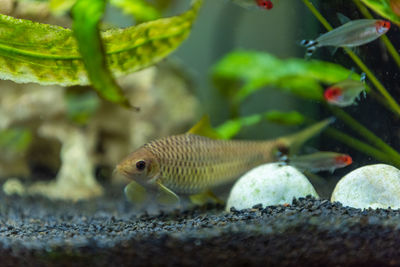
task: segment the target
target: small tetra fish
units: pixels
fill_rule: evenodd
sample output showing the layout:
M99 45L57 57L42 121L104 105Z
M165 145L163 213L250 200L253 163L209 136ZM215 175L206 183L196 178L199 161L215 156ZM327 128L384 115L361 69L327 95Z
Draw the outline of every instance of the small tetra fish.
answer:
M273 8L273 4L271 0L231 0L238 5L248 9L257 8L264 9L268 10Z
M314 40L304 40L300 42L301 45L307 48L306 56L311 56L318 47L330 46L339 47L354 47L366 44L378 38L389 30L391 25L389 21L382 20L368 19L360 19L358 20L353 20L320 36Z
M354 104L356 100L363 91L365 92L365 86L363 78L360 81L349 79L339 82L327 88L324 93L324 98L329 104L338 106L343 107L349 106Z
M247 171L261 164L278 160L278 151L295 149L311 137L318 133L330 123L330 119L318 123L296 134L268 141L250 141L216 140L209 137L217 135L209 124L208 119L204 118L187 133L159 139L146 144L125 158L115 169L133 181L125 187L125 193L128 199L135 203L139 204L148 199L147 193L151 191L156 192L158 202L164 204L176 203L180 200L176 194L191 195L191 201L201 199L206 200L211 188L227 183L232 182Z
M295 167L301 170L310 171L310 172L329 171L333 172L336 169L345 167L352 164L352 158L346 154L342 154L334 152L318 152L311 154L307 155L295 156L286 160L286 163Z

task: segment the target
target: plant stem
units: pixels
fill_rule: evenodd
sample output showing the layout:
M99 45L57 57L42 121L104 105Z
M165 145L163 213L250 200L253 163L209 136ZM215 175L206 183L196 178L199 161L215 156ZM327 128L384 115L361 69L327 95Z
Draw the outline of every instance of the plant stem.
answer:
M367 76L372 83L381 94L386 99L387 105L389 105L391 111L393 111L396 115L400 117L400 106L388 92L382 84L376 77L362 61L357 55L348 48L344 48L345 51L351 58ZM322 15L313 5L309 0L303 0L304 3L316 17L323 25L329 31L333 29L329 23Z
M355 131L360 135L367 139L371 144L385 152L387 154L394 158L400 162L400 155L398 152L388 145L381 139L349 115L344 111L342 109L330 106L329 107L329 108L332 112L334 115L338 117L348 125Z
M393 45L389 39L386 35L382 35L381 38L385 45L388 51L391 55L394 60L400 69L400 55L396 50L396 49ZM374 18L367 8L362 4L361 4L360 0L353 0L353 1L359 10L363 15L365 17L369 19L374 19Z
M331 137L367 155L369 155L376 159L386 163L395 165L396 167L400 168L400 158L389 154L378 149L374 147L336 129L328 126L323 132L323 134L326 134ZM305 117L307 123L315 123L315 120L311 119L312 118Z
M371 156L376 159L389 164L392 164L397 167L400 168L400 160L396 158L392 157L386 153L379 150L357 139L330 127L328 127L325 131L326 134L339 141L363 153Z

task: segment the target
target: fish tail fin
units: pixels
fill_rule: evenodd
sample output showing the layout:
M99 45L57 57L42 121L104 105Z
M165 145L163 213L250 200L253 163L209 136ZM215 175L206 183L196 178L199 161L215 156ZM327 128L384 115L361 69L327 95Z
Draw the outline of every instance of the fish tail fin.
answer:
M301 42L300 40L300 45L307 48L316 46L318 43L317 41L313 40L302 40Z
M302 40L301 42L300 40L300 45L306 48L306 55L305 53L306 58L310 57L315 51L317 47L318 43L317 41L313 40Z
M301 131L297 133L278 139L281 145L282 146L277 149L283 154L288 154L286 155L295 154L303 144L308 140L319 133L330 124L334 122L336 118L332 117L317 123L316 123ZM281 150L287 150L283 152Z

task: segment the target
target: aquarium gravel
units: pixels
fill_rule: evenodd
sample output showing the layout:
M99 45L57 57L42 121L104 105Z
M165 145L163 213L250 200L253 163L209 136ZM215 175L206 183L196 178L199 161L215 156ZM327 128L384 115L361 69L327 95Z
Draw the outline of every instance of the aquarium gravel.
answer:
M124 200L120 193L121 188L113 188L103 197L96 200L74 203L52 202L42 198L25 198L0 196L1 205L0 244L0 262L2 266L18 265L31 266L86 266L91 265L122 266L126 265L145 266L175 266L179 265L192 266L251 266L271 264L284 266L303 265L347 266L359 264L368 265L400 265L400 253L398 249L400 242L400 212L396 210L363 210L343 207L340 203L332 203L327 200L317 200L311 197L296 199L289 206L267 206L257 205L250 209L225 212L222 206L211 205L150 215L136 212L129 203Z

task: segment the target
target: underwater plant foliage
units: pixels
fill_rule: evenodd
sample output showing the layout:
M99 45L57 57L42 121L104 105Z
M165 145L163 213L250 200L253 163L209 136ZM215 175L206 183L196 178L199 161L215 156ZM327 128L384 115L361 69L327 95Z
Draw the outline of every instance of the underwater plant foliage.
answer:
M274 123L282 125L290 126L301 125L305 121L305 117L300 113L296 111L285 112L276 110L272 110L264 113L250 115L232 119L226 121L220 125L215 128L215 129L222 138L223 139L228 139L232 138L238 134L244 127L248 127L253 126L265 120Z
M332 128L327 130L328 135L361 152L378 160L400 167L400 154L366 127L353 118L342 109L329 105L322 96L323 87L348 79L360 81L361 76L337 64L315 60L297 59L291 59L281 60L267 53L260 52L239 50L230 53L214 66L212 76L216 86L230 101L237 111L241 102L249 96L262 88L269 86L290 92L305 99L317 101L336 117L341 120L358 135L364 139L355 138L347 134ZM365 84L365 92L372 92L371 97L378 99L380 104L393 112L396 117L400 115L398 111L400 106L374 74L353 51L346 48L344 50L366 75L374 87L370 88L368 84ZM236 134L248 122L237 116L237 112L233 112L234 119L220 126L227 136ZM329 31L333 29L327 21L319 12L311 2L307 0L302 1L317 18ZM382 36L384 43L395 62L398 54L386 36ZM354 0L356 5L365 17L373 18L361 8L358 0ZM258 123L259 116L254 115L247 117L253 122ZM302 116L308 121L313 119Z
M123 10L124 14L132 15L135 19L137 21L148 21L156 19L158 19L161 15L158 9L157 9L144 0L138 0L134 1L128 0L110 0L110 4L115 6Z
M104 13L106 2L102 0L78 0L73 7L72 12L74 18L73 27L72 26L74 34L78 43L79 50L89 78L93 87L98 91L101 96L110 101L116 103L129 107L130 105L128 100L124 96L121 88L117 84L110 72L107 66L104 50L100 35L99 27L99 23Z
M136 20L141 22L153 20L161 17L159 10L144 0L137 0L133 1L129 0L110 0L109 2L110 4L123 10L124 14L133 16ZM56 15L60 15L64 14L70 10L78 0L50 0L50 5L49 5L51 12Z
M79 85L86 85L90 83L89 79L92 74L92 80L100 75L106 75L94 86L100 95L109 100L120 103L125 101L119 89L113 82L112 76L107 74L106 66L115 77L145 68L163 59L178 47L187 37L190 32L192 24L203 1L195 1L191 9L181 15L152 21L123 29L113 29L102 32L99 38L95 38L97 29L97 23L93 23L91 28L85 30L91 30L90 38L86 39L80 25L75 24L75 28L80 29L77 34L82 37L76 40L72 30L56 26L33 22L29 20L16 19L5 15L0 15L0 78L22 83L31 82L43 84L55 84L64 86ZM97 63L102 62L103 53L99 53L104 45L104 54L106 65L96 70L86 70L85 66L93 66ZM101 0L92 19L99 19L102 13ZM90 55L81 56L80 49L84 49L84 53L90 53ZM79 4L73 12L79 15ZM90 52L89 46L98 48ZM87 23L87 20L82 20L75 23ZM86 8L82 3L81 8ZM88 1L92 4L96 1Z
M0 148L3 152L4 153L6 151L12 153L24 152L29 146L32 140L32 134L30 130L26 128L19 127L17 128L13 128L0 130Z
M361 76L338 64L316 60L309 61L302 59L294 58L282 60L266 52L248 51L235 51L228 54L213 67L212 75L217 87L223 91L227 89L225 81L237 80L244 83L239 89L232 93L234 101L240 102L253 93L267 86L272 86L292 93L307 99L317 100L319 101L323 100L323 88L321 83L330 84L349 78L359 80Z
M394 12L390 4L390 0L359 0L361 1L375 12L381 16L392 21L393 22L399 25L400 25L400 16Z

